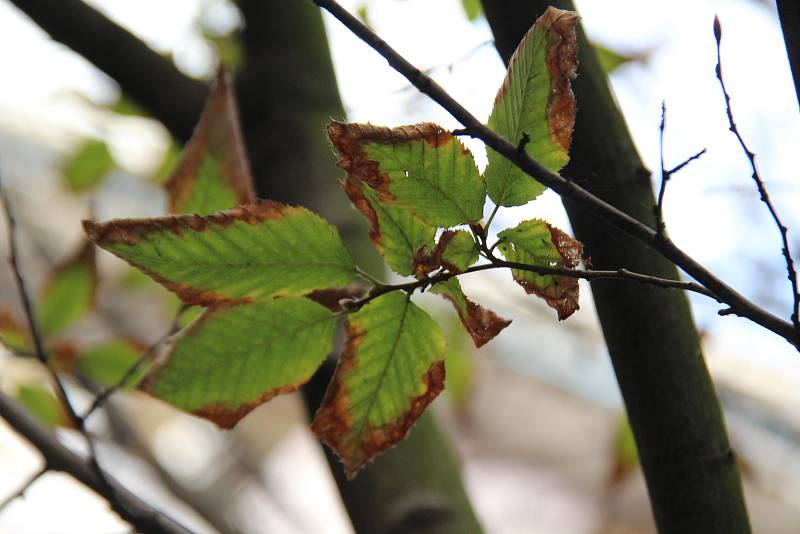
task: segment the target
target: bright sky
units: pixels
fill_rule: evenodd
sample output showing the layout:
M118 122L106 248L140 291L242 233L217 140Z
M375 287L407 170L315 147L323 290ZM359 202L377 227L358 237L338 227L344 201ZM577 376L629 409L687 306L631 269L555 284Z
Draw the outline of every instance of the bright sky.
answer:
M665 214L668 229L675 242L738 289L786 318L789 314L789 293L777 232L755 194L747 164L727 126L721 93L713 72L716 59L712 28L713 16L718 13L723 27L723 70L733 101L733 113L789 230L796 255L800 257L800 179L795 161L800 140L800 117L774 7L770 2L723 0L653 2L610 0L577 2L590 37L616 51L636 53L653 52L647 60L623 66L612 77L613 88L641 154L651 169L658 169L658 129L662 99L667 104L666 167L671 167L704 147L708 153L672 179L667 192ZM106 136L121 159L135 171L140 161L156 161L167 137L152 127L106 124L80 97L97 102L112 102L118 93L113 83L82 59L49 39L5 0L0 5L0 60L6 76L0 87L0 128L32 136L64 150L82 135ZM371 25L416 66L433 69L433 77L480 118L486 117L505 70L489 42L491 34L485 21L469 22L461 14L459 0L368 1ZM800 403L800 361L796 352L777 337L740 319L716 317L717 306L706 299L692 297L698 325L708 332L707 358L720 375L742 386L762 391L780 402ZM341 91L350 120L393 125L432 119L447 127L459 126L452 119L413 90L374 53L332 19L326 18ZM180 68L198 76L213 70L213 53L197 34L195 20L203 3L212 4L211 16L220 29L236 24L236 13L217 0L141 0L137 2L94 0L90 1L163 52L172 52ZM569 227L557 197L550 193L526 207L500 211L500 227L528 217L545 217L561 227ZM14 155L0 152L0 165L7 169ZM607 366L602 387L615 388ZM341 2L352 10L363 2L351 0ZM470 145L481 159L481 146ZM583 321L593 322L587 311Z

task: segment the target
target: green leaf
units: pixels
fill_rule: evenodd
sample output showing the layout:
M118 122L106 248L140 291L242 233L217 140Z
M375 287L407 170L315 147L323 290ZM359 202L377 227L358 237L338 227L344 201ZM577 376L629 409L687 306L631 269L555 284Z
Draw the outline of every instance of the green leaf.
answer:
M50 391L38 385L21 385L18 389L15 396L17 401L37 418L41 422L47 426L52 428L58 426L67 426L67 421L66 416L60 403Z
M412 262L417 251L424 247L432 246L436 231L435 227L427 224L410 211L380 202L377 193L364 183L349 177L341 185L355 207L366 217L370 224L370 238L390 268L399 274L406 276L412 274Z
M374 190L382 203L410 210L432 226L449 227L477 221L482 217L486 191L486 186L469 151L450 133L431 123L403 126L391 129L367 124L352 124L333 122L328 126L329 138L341 156L339 166L347 171L349 179L362 181Z
M105 142L91 138L80 145L65 164L62 173L65 184L71 191L80 192L93 188L115 167L115 163Z
M252 203L255 199L249 165L240 130L236 104L227 74L224 70L220 70L216 82L190 140L187 144L172 175L165 184L169 199L169 210L174 213L193 213L205 215L240 204Z
M482 307L469 300L464 294L457 278L453 277L446 281L435 284L430 291L441 296L452 303L460 320L472 339L476 347L481 347L496 336L512 322L498 316L493 312Z
M591 46L596 52L603 70L608 74L610 74L620 66L626 63L633 61L637 59L635 56L625 55L619 53L595 42Z
M570 83L576 76L577 60L577 45L575 31L578 16L574 13L549 7L524 37L511 59L506 77L497 95L488 123L489 127L516 146L526 134L529 140L524 149L532 158L556 173L567 163L574 124L576 106ZM544 187L494 150L487 148L488 164L485 173L489 197L497 204L503 206L522 205L535 198L544 191Z
M209 216L187 215L147 219L120 219L102 223L84 221L84 229L92 241L138 268L175 293L186 303L208 305L223 302L244 302L276 296L300 296L315 289L346 286L355 274L355 267L335 228L305 208L293 207L270 201L261 201L256 204L241 206Z
M38 321L44 335L49 336L58 334L82 316L93 306L97 284L97 275L95 261L95 248L93 244L87 241L75 255L53 269L45 283L36 311Z
M462 7L469 21L475 21L482 15L483 11L482 6L480 0L462 0Z
M479 259L478 248L470 231L462 230L453 231L449 230L443 233L437 244L438 254L441 260L442 266L449 271L455 273L460 273L464 271Z
M402 292L391 292L375 299L350 316L346 324L347 340L338 366L321 405L312 422L312 430L333 449L341 459L350 478L366 463L379 453L400 441L423 412L444 387L444 361L446 341L437 324Z
M522 222L516 227L504 230L497 234L500 241L498 248L508 261L541 267L574 269L580 262L583 251L582 244L558 229L541 220L528 220ZM573 277L554 275L542 275L534 272L517 269L512 269L512 275L515 281L523 287L528 294L537 294L558 312L559 321L565 319L579 308L579 291L578 280Z
M32 352L33 350L31 337L29 331L18 323L9 311L4 309L0 311L0 342L12 352Z
M453 319L444 324L447 337L447 349L445 363L447 382L446 394L457 410L468 408L468 400L474 384L475 367L473 359L473 350L468 344L457 319Z
M253 409L278 394L294 391L308 380L332 348L337 318L323 306L302 298L279 298L231 307L211 308L167 342L164 352L157 357L154 366L139 386L143 390L181 409L211 420L221 427L230 428Z
M137 344L124 340L116 340L96 345L78 354L75 363L76 368L93 381L103 386L108 387L118 384L128 371L138 362L142 355L143 348ZM140 370L126 381L126 386L133 386L141 379L144 374L146 366L142 365Z

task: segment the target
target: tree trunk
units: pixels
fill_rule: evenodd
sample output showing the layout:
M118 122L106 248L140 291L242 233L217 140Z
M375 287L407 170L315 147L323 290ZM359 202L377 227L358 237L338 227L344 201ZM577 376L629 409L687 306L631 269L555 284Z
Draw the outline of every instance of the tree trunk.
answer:
M657 527L664 534L695 532L727 534L751 532L738 469L728 440L723 417L702 353L687 298L683 293L620 281L602 280L591 284L598 315L635 437ZM609 89L607 79L583 31L579 28L580 62L578 78L572 83L579 108L569 164L561 173L603 199L652 227L654 196L647 169L642 164ZM677 267L640 242L625 235L577 205L564 203L577 238L585 243L595 269L623 268L667 278L678 278ZM507 62L525 32L550 3L574 11L572 1L547 2L530 0L482 0L501 57Z

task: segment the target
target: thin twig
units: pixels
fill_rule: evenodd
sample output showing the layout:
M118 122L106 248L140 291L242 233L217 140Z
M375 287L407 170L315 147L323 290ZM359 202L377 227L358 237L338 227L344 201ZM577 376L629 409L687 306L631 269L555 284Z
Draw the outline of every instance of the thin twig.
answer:
M25 492L37 481L45 474L48 472L49 468L46 466L42 468L29 477L19 488L19 489L4 499L0 504L0 512L6 508L10 503L19 498L24 497Z
M752 177L756 186L762 202L766 205L771 216L780 233L782 244L782 253L785 259L786 267L793 295L793 303L791 319L798 337L800 337L800 292L798 285L797 273L795 268L788 241L787 228L782 222L769 196L764 182L760 175L755 162L755 154L749 149L739 131L732 114L730 103L730 96L727 90L722 74L720 47L722 33L719 19L715 15L714 24L714 33L716 42L717 60L715 71L723 93L725 102L730 131L734 133L749 162L752 172Z
M662 288L678 289L697 293L719 301L718 297L712 292L700 284L663 278L630 271L626 269L606 270L571 269L540 266L502 260L490 254L489 258L492 263L478 265L470 267L461 273L441 272L434 275L414 281L400 284L377 286L370 291L367 296L353 300L351 304L347 306L345 313L350 313L356 311L371 301L387 293L395 291L404 291L408 293L412 293L417 290L423 290L435 284L466 274L490 270L507 268L536 273L542 275L562 276L588 280L612 279L633 281L646 285Z
M16 231L16 221L7 192L2 182L2 176L0 176L0 199L3 205L7 224L10 253L9 260L19 293L24 312L30 329L35 355L38 360L48 371L55 385L55 389L72 424L79 431L86 441L89 452L88 460L101 484L104 484L108 499L116 509L124 509L121 503L116 500L116 496L112 487L106 480L105 475L98 462L94 443L86 428L84 419L78 415L71 403L65 387L58 374L50 364L39 325L33 310L33 306L20 270L18 254L18 245Z
M165 514L153 508L121 485L111 476L106 473L104 483L99 479L94 468L88 461L59 442L55 434L41 423L16 401L0 391L0 416L17 432L32 444L44 457L48 468L52 470L67 473L108 501L114 510L140 532L159 534L191 534L191 530L178 523ZM110 500L106 488L110 484L114 489L115 501ZM117 507L120 502L123 506Z
M680 171L692 162L698 159L706 153L706 148L704 148L688 158L679 164L672 168L666 171L670 177Z
M564 178L546 168L527 154L517 151L517 147L486 126L455 100L439 85L410 63L373 32L333 0L310 0L315 4L329 12L353 33L387 60L391 67L406 78L419 90L430 97L462 124L464 128L454 133L480 139L489 147L498 152L533 178L565 198L575 201L620 230L646 244L674 263L713 293L717 299L730 307L736 315L745 317L782 337L800 349L800 335L792 323L784 320L761 308L733 289L673 243L667 236L659 235L655 230L597 197L573 181Z

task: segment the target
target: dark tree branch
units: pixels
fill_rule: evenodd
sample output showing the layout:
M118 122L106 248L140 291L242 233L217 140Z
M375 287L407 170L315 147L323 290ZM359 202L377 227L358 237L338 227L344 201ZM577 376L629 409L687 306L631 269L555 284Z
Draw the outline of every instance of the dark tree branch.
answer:
M732 114L729 95L722 74L720 47L722 34L719 18L715 17L714 22L714 33L716 42L717 60L715 71L723 93L725 102L730 131L734 133L742 150L745 154L751 167L752 175L761 200L766 206L773 220L779 231L782 242L782 249L792 293L792 309L791 318L795 331L797 339L800 339L800 293L798 286L797 275L787 236L788 229L782 222L768 194L764 181L761 177L755 162L755 154L748 148L739 131Z
M184 527L163 513L153 508L121 485L111 475L105 474L103 479L99 478L94 466L89 462L60 443L54 434L45 427L14 400L0 391L0 416L17 432L31 443L44 457L48 469L67 473L108 501L113 509L140 532L160 534L191 534L191 530ZM106 486L111 486L115 497L111 500Z
M484 125L433 80L411 64L372 31L333 0L310 0L329 12L353 33L387 60L390 66L405 77L419 90L430 97L466 127L458 133L477 138L512 162L536 180L555 191L563 198L580 204L618 229L646 244L677 265L711 291L736 314L746 318L779 335L795 346L800 348L800 336L791 323L777 317L748 300L675 245L670 239L586 190L573 181L568 180L544 167L525 153L520 153L515 146Z
M55 39L78 53L119 83L123 91L164 124L178 140L184 141L188 139L199 115L208 92L206 84L182 74L169 59L155 52L134 35L80 0L10 0L15 5Z
M796 95L800 105L800 4L795 0L776 0L777 8L792 75L794 82Z

